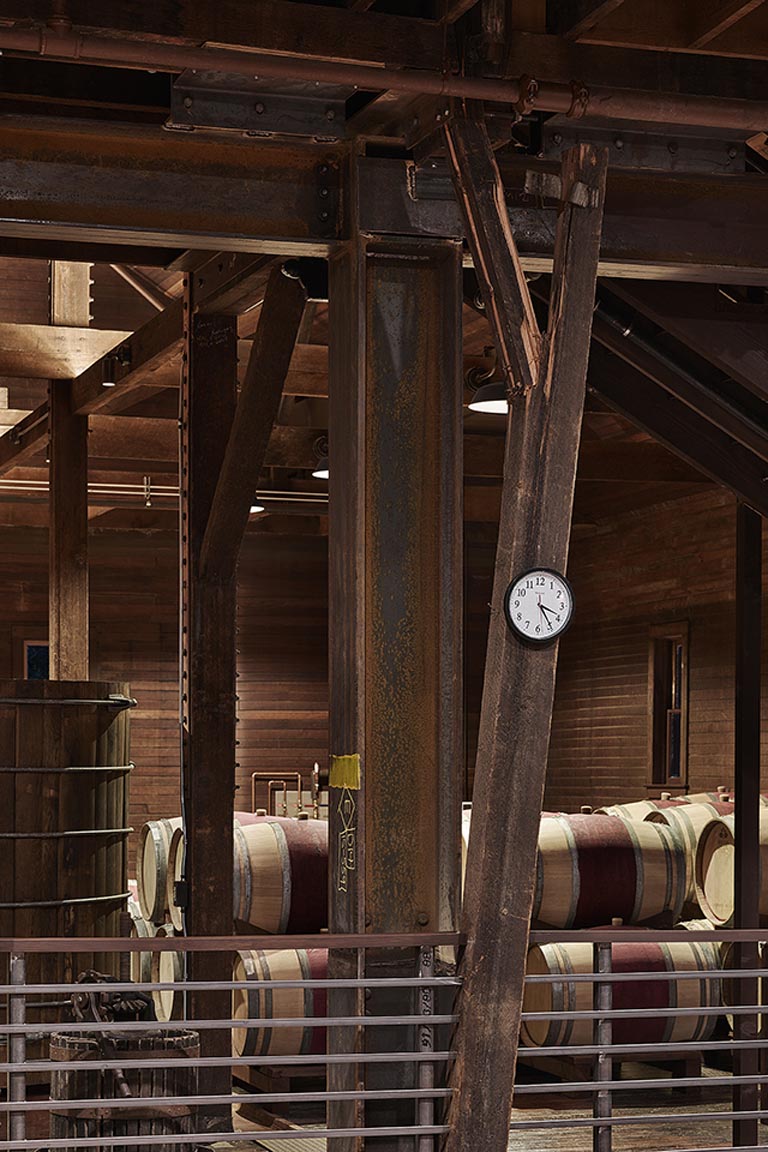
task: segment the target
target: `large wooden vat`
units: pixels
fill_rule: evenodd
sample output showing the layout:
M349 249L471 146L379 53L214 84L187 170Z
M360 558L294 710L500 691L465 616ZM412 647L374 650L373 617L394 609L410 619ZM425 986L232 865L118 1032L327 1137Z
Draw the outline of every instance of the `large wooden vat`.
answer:
M327 1016L327 989L283 988L270 988L233 989L232 1020L281 1018L297 1020L297 1027L233 1028L233 1055L238 1056L261 1055L282 1056L307 1053L320 1054L326 1051L326 1033L324 1028L305 1027L302 1018ZM238 954L233 966L233 980L238 982L271 980L276 981L327 979L327 949L309 950L243 951Z
M705 916L717 926L726 928L732 924L734 912L734 882L735 820L733 815L726 815L712 821L701 831L695 861L695 881L696 897ZM768 809L760 808L760 916L768 918Z
M31 937L76 936L118 936L127 898L128 777L130 771L128 685L114 682L17 680L0 682L0 835L4 843L3 867L0 871L0 936ZM119 958L115 954L61 955L28 957L28 982L62 982L90 967L115 974ZM27 1003L32 1027L37 1019L50 1018L36 1015L34 997Z
M734 805L728 802L708 802L710 803L688 804L661 811L652 812L646 817L646 821L664 824L672 829L678 836L684 846L686 855L686 901L696 901L695 876L695 867L696 853L700 836L706 826L714 819L720 816L733 814Z
M53 1071L51 1084L50 1135L55 1139L112 1138L146 1136L182 1136L196 1131L193 1107L188 1105L163 1105L163 1097L193 1096L197 1093L198 1069L186 1062L200 1056L199 1036L196 1032L178 1030L115 1035L111 1040L118 1058L124 1055L123 1071L135 1103L126 1108L110 1108L109 1100L121 1096L113 1072L78 1068L77 1061L103 1059L97 1040L88 1036L57 1034L51 1036L50 1059L62 1062L61 1070ZM199 1145L194 1139L177 1143L154 1142L152 1147L160 1152L193 1152ZM56 1103L75 1099L97 1101L91 1108L57 1111ZM138 1070L135 1063L140 1058L165 1061L162 1068ZM116 1143L109 1148L109 1152L132 1152L134 1145Z
M702 1015L659 1017L653 1009L717 1007L721 1002L720 980L716 979L669 981L643 981L642 973L716 970L720 967L718 951L714 944L685 942L665 944L638 942L612 944L612 967L616 973L639 972L638 980L612 984L613 1009L639 1009L637 1018L613 1020L613 1039L616 1044L694 1041L704 1041L712 1035L718 1017ZM528 952L527 975L551 974L559 978L551 983L525 983L523 1012L548 1012L592 1011L593 989L591 984L572 981L567 977L593 971L593 947L588 943L534 945ZM593 1020L523 1021L521 1033L522 1043L529 1047L592 1044Z
M327 927L328 826L326 821L265 817L247 827L235 825L235 919L262 931L272 933L315 932Z
M670 828L654 823L632 822L605 815L569 815L543 819L540 824L536 885L532 918L547 926L567 928L587 927L608 923L614 918L620 918L626 923L642 923L668 911L678 919L685 899L686 868L684 848Z

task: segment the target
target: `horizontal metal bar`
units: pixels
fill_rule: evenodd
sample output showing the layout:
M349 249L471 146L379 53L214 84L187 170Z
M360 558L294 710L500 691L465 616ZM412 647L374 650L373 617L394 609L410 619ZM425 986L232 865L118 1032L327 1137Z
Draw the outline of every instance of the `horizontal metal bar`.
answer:
M230 1057L184 1058L184 1067L236 1067L241 1066L256 1067L273 1065L288 1066L370 1063L418 1063L426 1061L440 1062L452 1060L456 1057L453 1051L435 1052L401 1052L298 1055ZM26 1072L30 1075L37 1072L61 1071L67 1067L62 1061L41 1060L15 1063L7 1062L0 1063L0 1072ZM108 1071L125 1067L126 1059L125 1053L122 1058L113 1061L95 1060L77 1060L77 1069ZM130 1059L130 1068L168 1068L168 1059L151 1059L146 1060Z
M317 948L343 950L386 948L418 948L426 945L451 947L461 944L464 939L460 933L436 933L351 934L347 935L326 933L306 935L284 935L256 934L245 936L177 937L136 939L109 937L1 938L0 953L63 953L97 951L101 952L156 951L213 952L219 951L305 949Z
M109 982L109 992L174 990L179 992L196 990L270 990L340 988L360 988L457 987L461 986L462 981L459 977L395 978L318 979L281 981L277 980L150 982ZM30 997L35 995L68 994L72 992L104 992L104 983L85 983L52 984L0 985L0 994L24 994Z
M626 1009L586 1010L580 1011L521 1013L522 1022L531 1022L609 1019L632 1019L648 1015L649 1010L646 1006ZM725 1014L738 1015L762 1013L766 1011L766 1005L742 1005L738 1006L718 1005L719 1006L676 1008L652 1008L653 1018L688 1016L692 1017L705 1016L720 1016Z
M34 1147L43 1147L47 1150L70 1149L74 1152L87 1148L139 1147L166 1146L183 1144L208 1145L220 1143L229 1144L248 1141L253 1143L255 1138L262 1137L271 1140L326 1139L358 1136L371 1137L387 1137L415 1135L440 1135L449 1132L448 1126L442 1125L421 1126L414 1125L401 1127L314 1129L285 1130L280 1129L252 1132L225 1132L198 1134L157 1134L149 1136L130 1136L59 1139L44 1137L37 1138L34 1142ZM0 1152L29 1152L30 1142L26 1140L0 1141Z
M735 979L750 978L765 978L768 974L768 969L718 969L675 972L668 971L646 972L642 971L610 973L609 977L595 972L579 973L549 973L526 976L526 984L550 984L593 983L597 982L614 984L625 982L650 981L663 982L687 980L718 980L724 977Z
M256 1101L260 1106L265 1103L319 1103L332 1101L448 1098L453 1094L451 1089L432 1088L428 1089L409 1089L342 1091L333 1092L235 1093L228 1095L210 1095L146 1097L103 1097L87 1100L83 1099L10 1101L0 1100L0 1114L11 1111L20 1112L51 1111L69 1111L96 1106L108 1106L112 1108L135 1108L138 1100L155 1099L164 1107L194 1105L198 1107L205 1105L247 1103Z
M23 774L59 774L82 773L130 773L136 766L132 763L128 765L75 766L66 767L44 766L0 766L0 773L8 773L16 775Z
M16 705L57 707L64 706L101 706L119 709L134 708L139 703L135 699L116 694L104 698L88 699L65 699L43 698L0 697L0 706L18 706Z
M337 1017L246 1018L241 1020L228 1018L195 1020L180 1019L165 1021L131 1021L115 1022L91 1021L35 1024L32 1030L29 1023L14 1025L0 1025L0 1032L5 1035L26 1034L33 1030L37 1035L61 1033L105 1033L111 1036L122 1033L188 1029L193 1030L259 1028L303 1028L391 1026L421 1024L454 1024L459 1020L457 1015L424 1015L384 1016L361 1016Z
M732 929L696 930L676 929L662 930L617 927L600 929L538 930L530 931L529 940L531 944L594 943L670 943L683 941L700 942L765 942L768 938L767 929Z
M641 1114L636 1116L588 1117L576 1117L559 1120L549 1118L536 1121L514 1121L509 1125L512 1130L567 1128L592 1128L606 1125L617 1126L627 1126L643 1124L685 1123L707 1121L725 1121L730 1122L737 1119L760 1119L768 1116L768 1109L751 1111L733 1111L718 1113L676 1113L665 1110L662 1114Z
M28 839L58 839L74 837L90 837L130 833L134 831L133 827L114 827L112 828L102 828L75 830L69 830L45 832L10 832L0 833L0 841L11 839L15 840Z
M640 1090L668 1088L673 1089L693 1087L730 1087L741 1084L750 1085L768 1083L768 1075L745 1076L697 1077L674 1077L664 1080L658 1078L642 1080L632 1080L588 1081L515 1085L514 1096L556 1093L593 1093L607 1089L626 1090ZM518 1059L525 1064L524 1049Z
M120 901L128 899L133 894L129 891L98 896L41 901L0 902L0 909L59 907ZM115 951L112 949L105 949L98 946L98 937L86 942L73 937L66 949L56 950L68 953L87 951ZM5 947L2 952L18 951L13 948ZM32 951L48 953L48 949L40 948ZM81 943L91 944L89 947L80 947ZM126 939L125 944L132 942Z
M766 1042L763 1038L758 1040L706 1041L691 1041L632 1044L613 1044L609 1046L579 1045L548 1046L534 1049L524 1049L536 1053L538 1057L596 1055L607 1053L615 1056L619 1053L640 1054L682 1052L695 1052L723 1050L735 1050L753 1048L766 1048Z

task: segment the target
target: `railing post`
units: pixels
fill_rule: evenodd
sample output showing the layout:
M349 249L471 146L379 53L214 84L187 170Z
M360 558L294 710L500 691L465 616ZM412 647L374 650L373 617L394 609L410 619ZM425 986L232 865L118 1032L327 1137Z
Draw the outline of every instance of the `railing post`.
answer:
M612 1041L612 1022L610 1018L596 1018L594 1022L593 1035L594 1044L600 1046L602 1051L596 1056L594 1076L597 1083L605 1083L613 1079L613 1065L610 1049ZM600 975L610 974L612 970L612 947L610 943L593 944L593 971ZM593 1006L595 1011L610 1011L612 1007L612 983L600 980L593 984ZM594 1092L593 1115L595 1119L611 1118L612 1112L612 1092L608 1087ZM611 1152L612 1144L612 1127L607 1124L593 1127L593 1152Z
M425 946L420 949L419 964L419 976L428 979L434 976L434 947ZM434 1097L423 1097L418 1101L418 1126L432 1126L434 1122ZM433 1089L435 1084L435 1074L434 1063L427 1061L419 1064L418 1077L418 1085L420 1089ZM434 1052L434 1029L432 1024L420 1024L418 1031L418 1044L420 1052ZM434 1014L434 988L429 986L419 988L419 1015L430 1016ZM418 1152L434 1152L435 1142L434 1135L420 1134L418 1144Z
M25 954L16 952L10 954L10 984L20 987L21 992L9 995L9 1024L14 1025L24 1025L26 1021L26 997L25 993L26 975ZM24 1103L26 1099L26 1072L23 1070L9 1073L9 1099L11 1103ZM26 1056L26 1035L23 1030L9 1035L9 1054L11 1063L25 1064ZM26 1136L26 1112L22 1110L9 1112L9 1135L11 1140L24 1140Z

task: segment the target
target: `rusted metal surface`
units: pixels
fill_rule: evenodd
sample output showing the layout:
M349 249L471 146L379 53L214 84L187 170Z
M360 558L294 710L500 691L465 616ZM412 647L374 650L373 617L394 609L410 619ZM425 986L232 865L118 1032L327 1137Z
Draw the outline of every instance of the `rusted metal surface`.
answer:
M64 27L52 38L44 28L15 27L0 29L0 49L48 59L175 72L190 70L227 72L252 77L257 67L259 76L352 86L371 91L394 91L515 105L526 111L556 112L582 117L588 114L614 120L633 120L667 124L698 125L760 132L768 121L768 103L758 100L738 99L596 86L589 88L576 78L565 82L551 81L527 75L506 79L467 76L438 67L431 70L421 67L424 58L413 61L413 67L389 67L335 60L310 59L270 52L238 51L235 46L203 48L162 39L149 41L81 32Z

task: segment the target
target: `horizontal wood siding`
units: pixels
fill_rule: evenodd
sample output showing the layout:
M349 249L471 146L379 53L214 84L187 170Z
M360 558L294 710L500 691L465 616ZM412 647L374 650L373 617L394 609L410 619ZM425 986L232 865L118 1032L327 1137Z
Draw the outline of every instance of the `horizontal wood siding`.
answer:
M250 772L310 771L316 759L325 770L327 758L327 555L325 539L259 535L245 541L239 573L239 732L238 806L250 807ZM131 784L131 822L137 830L145 820L179 813L177 554L175 534L93 530L90 539L91 597L91 676L96 679L128 680L139 705L132 715L132 756L136 765ZM47 628L47 530L28 528L0 528L0 676L22 676L21 649L23 640L44 638Z

